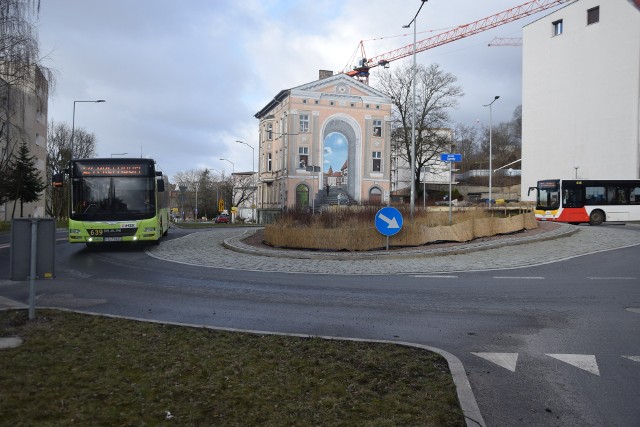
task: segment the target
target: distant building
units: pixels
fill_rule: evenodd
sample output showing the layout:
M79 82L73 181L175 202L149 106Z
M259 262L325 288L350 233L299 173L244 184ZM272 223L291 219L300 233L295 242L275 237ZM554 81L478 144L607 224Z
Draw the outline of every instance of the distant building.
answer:
M411 180L413 175L408 162L400 153L401 148L394 145L392 149L392 194L403 194L410 195ZM449 180L449 163L440 161L440 152L433 151L425 153L424 159L431 158L421 173L420 182L427 184L448 184ZM431 129L430 132L447 141L453 142L453 130L448 128Z
M346 179L340 185L356 202L368 201L373 194L376 200L380 200L380 194L388 194L390 183L390 140L391 102L380 92L344 74L333 75L329 72L323 71L319 80L282 91L254 116L259 119L259 176L257 202L259 211L310 206L323 190L326 184L324 177L331 153L328 141L337 134L346 143L345 158L332 165L348 165L348 171L342 172Z
M640 1L622 0L578 0L524 27L523 34L523 59L522 200L532 200L536 194L527 195L528 188L535 185L537 180L553 178L640 179Z
M40 172L42 178L46 183L47 132L48 112L48 83L38 66L30 67L28 80L19 84L8 82L0 77L0 123L2 130L0 134L0 159L5 159L17 152L21 143L26 141L31 155L35 157L35 166ZM41 198L36 202L25 204L23 208L23 216L44 217L46 200L44 191ZM9 221L12 217L14 202L10 201L0 207L0 221ZM19 201L16 203L15 218L20 215ZM6 65L0 62L0 68Z

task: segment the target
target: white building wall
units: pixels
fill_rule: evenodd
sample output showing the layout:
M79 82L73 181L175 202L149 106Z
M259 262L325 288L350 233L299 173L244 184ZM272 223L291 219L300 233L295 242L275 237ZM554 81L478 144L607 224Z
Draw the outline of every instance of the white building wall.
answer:
M523 119L522 152L522 200L532 200L536 195L527 196L528 187L536 185L536 180L554 178L591 178L624 179L640 178L640 10L627 0L578 0L524 27L523 34ZM587 10L599 6L600 10L599 22L587 26ZM552 36L553 22L563 20L562 35Z

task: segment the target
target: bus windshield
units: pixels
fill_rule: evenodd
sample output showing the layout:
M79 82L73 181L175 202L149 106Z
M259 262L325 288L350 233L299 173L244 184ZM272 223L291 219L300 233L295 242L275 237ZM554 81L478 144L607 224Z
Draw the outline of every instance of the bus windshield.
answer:
M536 209L541 210L557 210L560 206L560 186L558 180L552 180L548 181L538 181L538 187L536 205Z
M92 177L74 178L73 183L72 206L71 218L75 220L94 221L109 221L147 219L156 216L155 185L155 178L147 177L110 177Z

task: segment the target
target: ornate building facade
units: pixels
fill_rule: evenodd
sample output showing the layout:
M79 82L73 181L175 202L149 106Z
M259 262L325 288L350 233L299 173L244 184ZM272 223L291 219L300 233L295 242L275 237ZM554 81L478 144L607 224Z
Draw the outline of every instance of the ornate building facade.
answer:
M390 164L391 102L380 92L344 74L333 75L329 72L321 71L319 80L279 92L270 102L255 115L259 122L259 155L258 210L263 211L315 207L321 200L322 194L329 194L325 186L339 183L340 190L357 202L382 201L388 198L390 186ZM328 173L330 167L332 171L341 170L343 180L332 179Z

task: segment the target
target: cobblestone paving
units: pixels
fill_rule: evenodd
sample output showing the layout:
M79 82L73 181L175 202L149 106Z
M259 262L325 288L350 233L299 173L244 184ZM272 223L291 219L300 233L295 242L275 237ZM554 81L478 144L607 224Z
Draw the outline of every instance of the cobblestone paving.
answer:
M592 253L631 246L640 245L640 232L611 226L574 226L566 224L550 232L528 237L517 237L459 244L442 248L431 246L401 250L358 253L334 252L320 252L258 248L245 244L240 240L246 236L246 230L233 228L196 232L180 238L163 242L158 246L148 250L149 255L167 261L213 268L275 272L363 275L414 274L430 274L505 269L537 265Z

